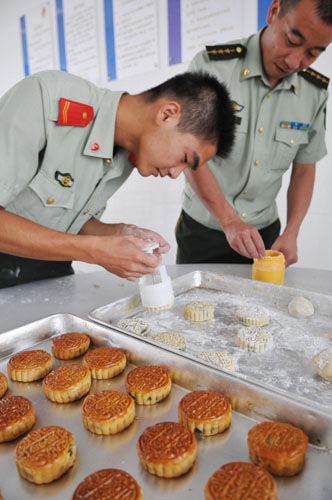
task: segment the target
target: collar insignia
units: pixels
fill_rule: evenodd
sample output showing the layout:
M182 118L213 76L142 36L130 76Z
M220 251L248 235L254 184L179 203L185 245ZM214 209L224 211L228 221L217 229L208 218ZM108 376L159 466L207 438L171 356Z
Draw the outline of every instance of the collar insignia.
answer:
M74 181L70 173L61 173L60 171L56 171L55 174L55 178L59 183L61 186L66 187L70 187L73 185Z

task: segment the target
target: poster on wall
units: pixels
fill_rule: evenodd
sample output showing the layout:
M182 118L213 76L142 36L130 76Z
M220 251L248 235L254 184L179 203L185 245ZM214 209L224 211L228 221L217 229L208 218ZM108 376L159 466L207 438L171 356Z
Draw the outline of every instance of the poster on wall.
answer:
M267 24L266 22L266 18L270 4L271 4L271 0L258 0L258 6L257 4L258 10L258 28L259 30Z
M60 69L84 78L96 83L100 81L100 57L98 45L98 30L96 0L56 0L59 51Z
M107 75L109 80L121 79L143 73L155 71L159 66L159 47L157 13L157 6L158 0L104 0L105 35L106 41Z
M243 28L243 22L241 4L241 0L220 0L216 2L215 0L168 0L168 23L169 45L169 65L179 64L185 62L190 62L196 53L203 49L207 45L225 43L232 40L242 38Z
M50 5L49 2L44 2L43 4L29 11L20 17L20 22L24 71L25 76L44 70L55 69L55 43L52 29Z

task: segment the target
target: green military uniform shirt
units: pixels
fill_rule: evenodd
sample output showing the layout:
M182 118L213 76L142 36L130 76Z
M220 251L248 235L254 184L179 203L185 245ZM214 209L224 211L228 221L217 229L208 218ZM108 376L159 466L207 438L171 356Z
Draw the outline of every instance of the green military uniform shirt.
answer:
M45 71L24 79L5 94L0 100L0 204L8 211L55 230L76 234L91 217L100 218L106 206L107 200L116 191L132 172L133 166L128 158L129 152L114 146L115 121L118 106L122 93L99 88L87 81L75 76L59 71ZM92 106L94 117L87 126L58 125L60 98ZM86 118L87 113L83 109L82 116Z
M231 155L225 160L215 157L207 164L215 176L223 193L227 200L245 222L259 229L266 227L273 223L278 217L275 199L281 186L283 173L288 169L292 162L307 164L316 162L326 155L324 117L324 112L328 95L326 88L321 88L296 73L284 79L272 89L263 71L260 49L260 33L256 33L247 39L231 42L231 50L245 53L244 57L225 58L218 60L210 60L207 51L200 52L192 62L189 69L206 71L215 76L227 86L232 100L237 123L235 144ZM218 222L208 211L200 201L187 182L183 195L183 210L198 222L212 229L220 229ZM284 127L290 123L303 124L302 130Z

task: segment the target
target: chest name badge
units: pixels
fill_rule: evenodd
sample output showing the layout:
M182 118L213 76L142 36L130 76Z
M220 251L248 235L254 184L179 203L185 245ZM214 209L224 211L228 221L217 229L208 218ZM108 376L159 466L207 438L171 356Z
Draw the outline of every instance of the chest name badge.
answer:
M58 125L74 126L78 126L85 127L92 121L94 117L94 110L92 106L82 103L63 98L60 98L59 102L59 106Z
M292 121L281 121L280 124L280 128L293 129L297 130L308 131L310 125L309 123L305 123Z
M71 187L73 184L74 180L72 177L70 173L61 173L60 171L56 171L55 174L55 178L59 183L61 186L66 187Z

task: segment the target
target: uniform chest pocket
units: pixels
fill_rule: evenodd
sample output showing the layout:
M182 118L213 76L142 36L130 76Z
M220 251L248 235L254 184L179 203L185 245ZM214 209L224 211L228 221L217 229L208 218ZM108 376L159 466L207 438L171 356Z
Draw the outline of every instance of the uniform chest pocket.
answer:
M271 166L272 168L284 170L288 168L293 160L294 160L301 145L307 144L309 139L308 131L304 131L292 129L287 129L277 128L275 136L275 145L276 149L272 159Z
M36 194L42 203L43 206L46 207L63 208L72 209L74 205L75 194L72 187L66 187L62 186L54 179L52 179L46 174L41 170L34 178L31 182L29 186L32 191Z

